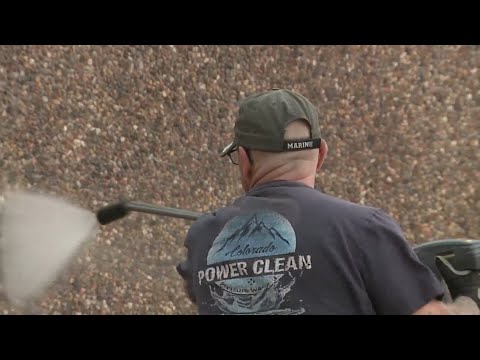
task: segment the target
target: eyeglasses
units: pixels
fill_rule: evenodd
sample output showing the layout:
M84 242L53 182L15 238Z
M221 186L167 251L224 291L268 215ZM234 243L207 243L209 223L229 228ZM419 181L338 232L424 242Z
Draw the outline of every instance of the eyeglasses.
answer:
M234 147L228 154L229 157L233 165L239 165L239 149L238 147Z
M233 165L239 165L239 150L238 146L235 146L228 154L228 155ZM248 158L251 164L253 164L253 160L251 156L250 150L245 148Z

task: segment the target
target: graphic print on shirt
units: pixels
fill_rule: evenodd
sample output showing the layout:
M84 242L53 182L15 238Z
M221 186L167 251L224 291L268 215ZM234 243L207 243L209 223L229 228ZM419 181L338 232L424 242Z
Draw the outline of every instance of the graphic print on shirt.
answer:
M201 285L208 285L216 306L225 314L300 314L304 312L303 308L294 309L286 308L284 304L285 297L291 290L297 279L304 271L312 268L311 255L296 255L296 235L290 223L284 217L277 213L269 211L260 211L255 213L235 217L226 224L215 240L207 255L207 268L198 271L198 280Z

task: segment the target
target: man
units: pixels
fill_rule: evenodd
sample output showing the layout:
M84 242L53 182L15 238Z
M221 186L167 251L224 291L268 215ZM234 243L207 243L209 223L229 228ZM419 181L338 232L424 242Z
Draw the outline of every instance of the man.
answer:
M234 201L232 205L200 218L189 230L185 243L188 253L186 261L177 267L185 282L188 295L197 306L200 314L445 314L454 312L441 302L444 290L432 272L417 259L394 220L382 210L356 204L327 195L315 189L315 174L321 168L328 151L327 144L320 134L318 114L313 104L304 96L288 90L274 89L248 97L241 105L235 127L235 140L223 150L221 157L228 156L239 168L241 181L245 194Z

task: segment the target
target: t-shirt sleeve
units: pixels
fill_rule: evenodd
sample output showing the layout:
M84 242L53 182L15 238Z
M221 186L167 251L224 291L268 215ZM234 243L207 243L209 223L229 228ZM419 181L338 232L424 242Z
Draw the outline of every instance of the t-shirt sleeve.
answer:
M184 246L186 249L186 255L184 260L177 265L176 269L185 282L185 286L188 296L193 303L196 303L196 299L194 285L194 278L195 258L198 258L199 252L198 245L201 240L205 238L206 232L211 226L211 214L204 214L194 222L188 231L184 242Z
M359 245L363 256L363 269L362 274L370 299L377 314L393 314L406 315L411 314L432 300L441 299L444 293L443 286L430 269L419 260L412 248L405 239L400 227L391 217L381 210L376 210L368 219L365 230L365 237Z
M194 303L196 303L196 298L194 293L193 284L193 267L192 260L193 255L192 242L196 240L194 240L196 231L196 227L192 226L187 233L184 243L184 247L186 248L186 254L185 259L178 264L176 268L177 271L183 279L185 283L185 289L190 300Z

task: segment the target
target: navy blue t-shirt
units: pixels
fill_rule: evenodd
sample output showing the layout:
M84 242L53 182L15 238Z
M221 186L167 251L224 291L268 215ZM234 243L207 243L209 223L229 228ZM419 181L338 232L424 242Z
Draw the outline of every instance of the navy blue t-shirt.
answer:
M229 206L202 217L192 225L186 237L187 259L176 268L187 283L187 291L198 308L199 314L411 314L430 301L443 296L443 287L432 272L420 262L405 239L399 226L393 219L380 209L352 203L326 194L298 182L274 181L257 186Z

